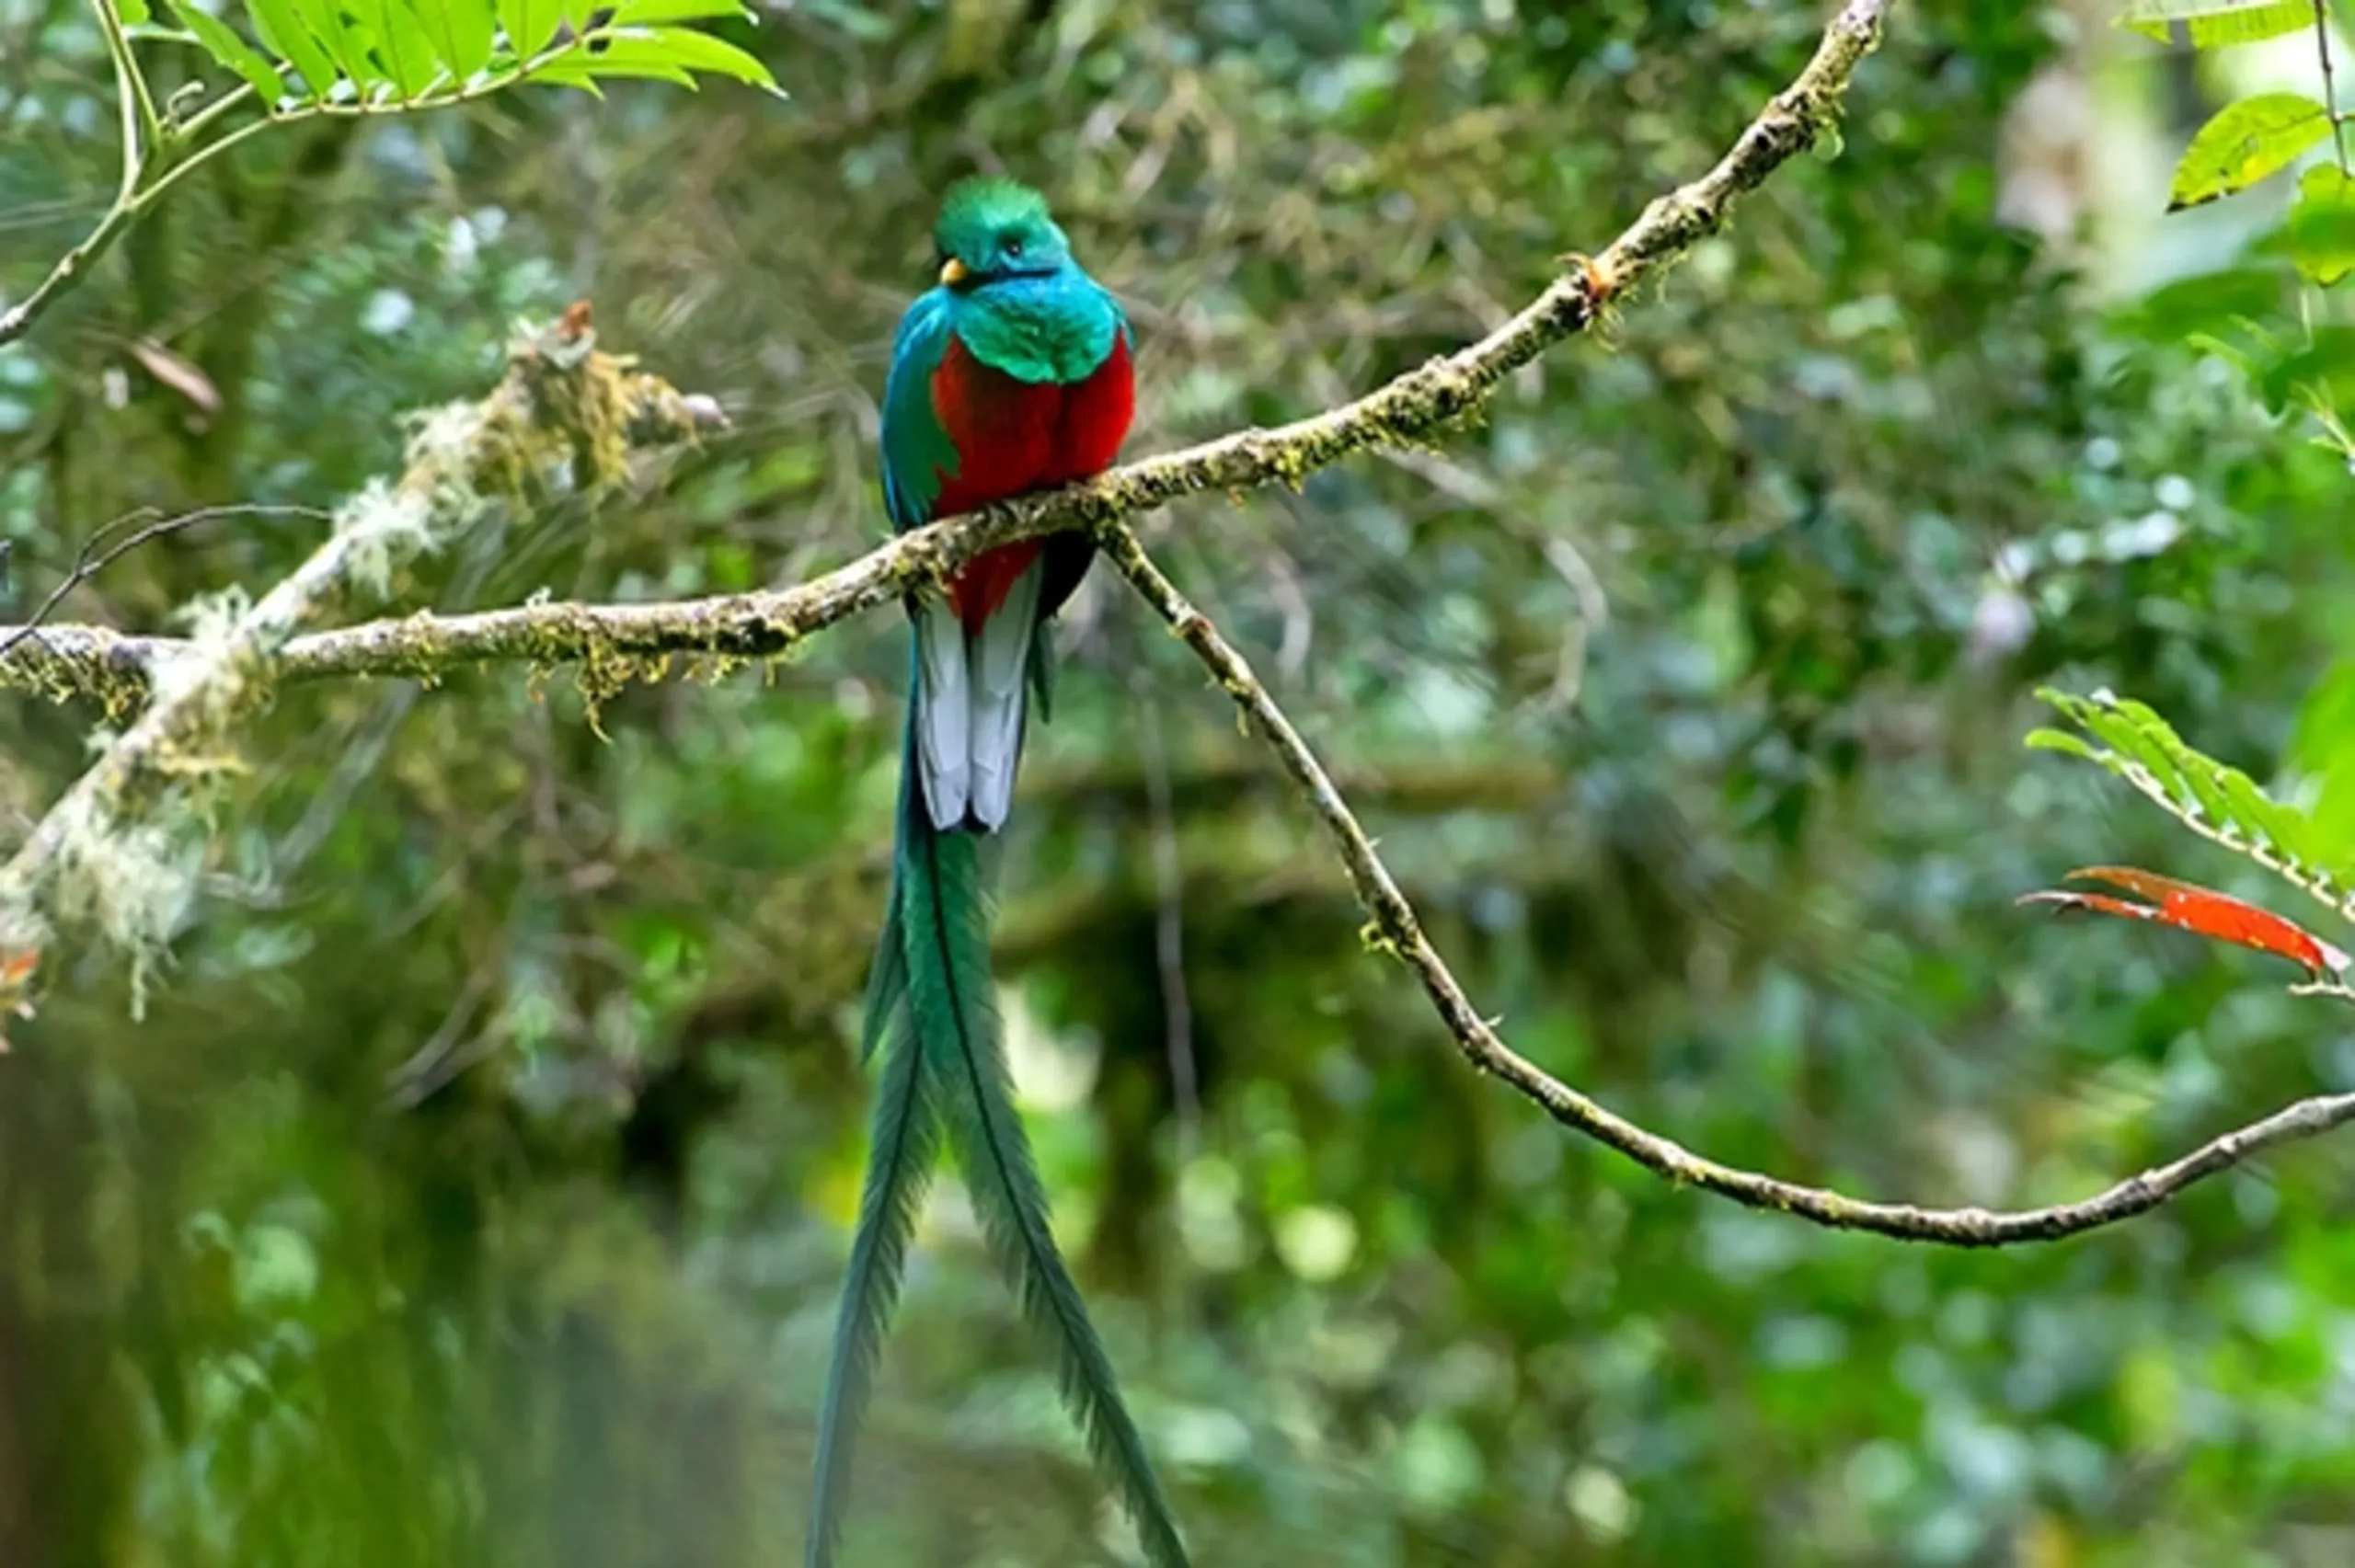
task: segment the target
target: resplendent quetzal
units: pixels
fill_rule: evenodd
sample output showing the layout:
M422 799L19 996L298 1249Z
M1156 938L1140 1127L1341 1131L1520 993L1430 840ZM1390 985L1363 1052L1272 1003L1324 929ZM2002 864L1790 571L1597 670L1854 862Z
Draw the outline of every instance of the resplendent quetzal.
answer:
M1057 1356L1062 1391L1099 1468L1118 1488L1154 1568L1181 1568L1187 1558L1143 1446L1050 1230L1048 1206L1014 1101L994 1001L979 841L1006 820L1031 699L1044 716L1051 688L1050 619L1086 575L1093 547L1083 535L1061 534L994 547L957 570L939 597L911 604L914 643L891 894L867 992L861 1059L881 1054L867 1171L821 1418L807 1563L828 1568L841 1527L853 1444L941 1134L955 1143L975 1208L1034 1328ZM998 500L1091 475L1109 466L1132 418L1131 330L1115 299L1079 267L1039 193L1007 180L978 178L950 189L936 226L939 281L902 315L887 383L881 429L883 493L891 521L902 531Z

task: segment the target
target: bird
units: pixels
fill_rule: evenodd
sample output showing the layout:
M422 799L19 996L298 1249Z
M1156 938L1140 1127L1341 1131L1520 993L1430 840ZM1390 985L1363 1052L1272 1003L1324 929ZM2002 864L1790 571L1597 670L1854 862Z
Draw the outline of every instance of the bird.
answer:
M1095 546L1085 534L1062 532L993 547L960 566L934 596L909 599L913 645L890 893L867 989L859 1059L875 1072L871 1146L821 1411L807 1568L833 1568L845 1513L853 1450L929 1175L944 1140L955 1148L984 1235L1017 1294L1024 1315L1056 1363L1061 1391L1101 1473L1120 1498L1152 1568L1187 1568L1176 1521L1086 1309L1051 1234L1048 1206L1014 1097L993 995L981 842L1005 827L1032 704L1045 721L1054 688L1051 620L1085 578ZM897 531L1096 475L1112 464L1133 419L1133 333L1116 298L1081 267L1040 193L1014 180L983 176L960 181L944 194L934 233L937 282L909 304L897 328L884 396L879 443L884 508Z

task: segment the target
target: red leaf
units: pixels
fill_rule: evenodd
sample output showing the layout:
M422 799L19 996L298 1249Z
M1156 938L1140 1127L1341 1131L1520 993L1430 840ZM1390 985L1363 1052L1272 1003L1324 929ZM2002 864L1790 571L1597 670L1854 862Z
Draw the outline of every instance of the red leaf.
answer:
M2053 890L2025 894L2018 902L2050 904L2064 910L2083 910L2152 921L2288 959L2304 967L2311 976L2345 978L2355 959L2288 920L2230 896L2156 874L2128 867L2102 867L2072 870L2069 879L2105 882L2153 901L2140 904L2104 894Z

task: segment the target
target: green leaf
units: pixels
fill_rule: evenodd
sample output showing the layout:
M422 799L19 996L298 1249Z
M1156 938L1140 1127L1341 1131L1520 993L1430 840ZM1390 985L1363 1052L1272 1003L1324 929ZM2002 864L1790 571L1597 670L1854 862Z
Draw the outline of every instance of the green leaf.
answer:
M2324 106L2298 93L2267 93L2241 100L2223 109L2197 133L2177 168L2170 192L2169 211L2177 211L2234 193L2283 168L2330 133L2330 120Z
M2156 743L2130 716L2098 707L2085 720L2096 735L2113 750L2138 765L2177 816L2200 812L2200 803L2180 774L2166 749Z
M683 27L616 29L598 36L611 40L611 49L636 44L638 57L651 61L666 61L700 74L723 75L783 97L766 65L742 49L709 35Z
M373 85L385 80L370 59L366 38L345 18L341 0L291 0L295 12L315 38L322 44L343 77L362 85Z
M2298 199L2284 225L2284 235L2292 258L2301 272L2316 284L2328 288L2355 269L2355 181L2335 163L2324 163L2308 169L2301 178Z
M497 15L519 63L527 63L549 43L562 19L562 9L557 0L497 0Z
M549 66L534 72L527 77L523 79L532 83L579 89L602 101L604 96L593 76L576 68L568 55L563 62L552 62Z
M2243 818L2229 786L2232 771L2183 745L2171 730L2166 731L2167 750L2205 818L2213 825L2232 824ZM2265 825L2265 819L2260 813L2253 818L2257 825Z
M2318 867L2315 836L2307 818L2298 809L2266 796L2246 774L2219 764L2219 778L2232 802L2232 820L2255 841L2269 845L2287 862L2294 865Z
M2286 268L2252 266L2230 269L2181 279L2153 291L2114 318L2120 330L2154 342L2174 343L2242 328L2252 323L2285 316L2292 275Z
M353 11L372 35L373 55L379 69L375 80L390 82L400 100L408 102L423 93L440 72L434 50L417 14L405 0L348 0Z
M615 27L707 19L741 17L752 20L752 13L739 0L622 0L611 20Z
M489 0L418 0L417 8L422 29L440 62L463 84L487 66L492 57L496 22Z
M134 27L148 24L152 19L152 13L145 0L116 0L116 7L119 18L125 27Z
M2320 782L2319 795L2310 815L2315 842L2326 864L2355 864L2355 658L2339 659L2309 698L2300 720L2297 753L2301 765Z
M226 24L198 7L191 0L171 0L171 10L215 60L245 79L266 104L274 104L288 95L285 82L272 64Z
M2313 0L2130 0L2119 24L2164 43L2169 40L2171 22L2184 22L2191 45L2199 50L2262 41L2315 26L2315 11Z
M2211 333L2195 332L2187 336L2184 345L2198 353L2214 356L2231 365L2244 375L2256 380L2261 373L2256 355L2239 345L2225 340ZM2265 347L2270 348L2273 340L2268 336L2259 333Z
M2315 328L2306 346L2269 365L2261 379L2260 391L2268 408L2278 415L2295 402L2326 409L2355 406L2355 326L2326 326Z
M247 0L247 8L258 37L269 50L295 67L306 86L305 98L323 97L341 74L336 59L304 22L293 0Z
M690 72L672 59L652 54L626 40L617 40L611 48L595 52L569 51L532 74L530 80L556 85L592 87L599 78L641 78L661 80L693 89L697 86Z
M2062 752L2090 761L2101 761L2099 750L2076 735L2049 727L2039 727L2028 732L2024 743L2028 749Z

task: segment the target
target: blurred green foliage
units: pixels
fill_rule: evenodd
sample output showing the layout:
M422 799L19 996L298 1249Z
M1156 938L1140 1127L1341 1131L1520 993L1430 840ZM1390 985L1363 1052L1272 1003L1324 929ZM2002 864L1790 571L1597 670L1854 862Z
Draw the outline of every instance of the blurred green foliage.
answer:
M2007 116L2086 49L2086 9L1924 0L1860 75L1837 157L1791 167L1607 336L1533 366L1458 440L1155 520L1156 546L1331 758L1441 944L1519 1048L1647 1124L1720 1158L1878 1196L2016 1206L2077 1196L2309 1091L2355 1086L2355 1039L2259 960L2142 929L2045 924L2009 900L2088 860L2139 863L2266 897L2267 885L2082 766L2022 750L2037 682L2133 692L2201 748L2355 824L2345 466L2184 339L2163 298L2098 303L2134 258L2002 223ZM55 955L52 993L0 1071L0 1559L16 1568L746 1565L790 1560L864 1126L848 1033L883 892L902 634L877 617L768 673L627 691L590 728L569 679L504 670L289 692L248 738L253 774L222 808L205 899L140 1025L105 955ZM2344 1140L2284 1150L2131 1225L2055 1247L1974 1256L1825 1233L1664 1186L1464 1070L1411 981L1375 956L1313 825L1181 650L1099 578L1065 616L1071 661L1005 854L1000 948L1022 1079L1062 1228L1204 1563L2325 1564L2355 1550L2355 1155ZM744 33L793 97L615 87L602 106L555 94L374 128L293 126L194 177L0 368L0 522L24 597L132 507L331 499L398 463L399 411L487 387L510 319L592 297L602 336L737 416L633 502L493 521L413 588L415 605L670 596L797 580L877 536L870 444L891 322L924 278L934 193L976 166L1035 179L1142 330L1141 451L1316 409L1480 332L1722 147L1813 45L1815 5L1234 0L798 0ZM856 1491L854 1561L976 1565L1115 1561L1109 1516L952 1187L928 1222ZM112 110L97 35L69 3L0 1L0 289L26 289L111 196ZM191 594L285 570L311 536L294 521L235 522L158 543L75 598L75 617L153 627ZM1 698L0 818L26 823L81 762L94 713ZM153 378L125 345L151 337L204 374L217 410ZM1163 932L1176 902L1187 1029L1174 1040ZM2188 136L2123 113L2086 137ZM1198 1120L1172 1088L1175 1048L1200 1078Z

